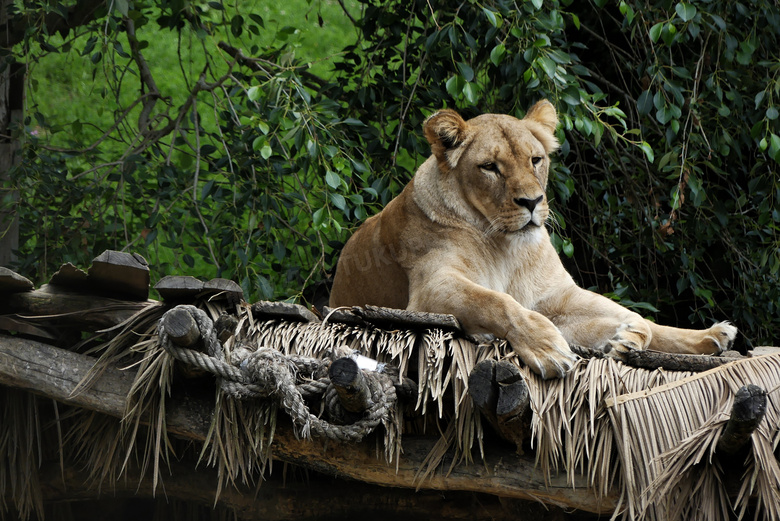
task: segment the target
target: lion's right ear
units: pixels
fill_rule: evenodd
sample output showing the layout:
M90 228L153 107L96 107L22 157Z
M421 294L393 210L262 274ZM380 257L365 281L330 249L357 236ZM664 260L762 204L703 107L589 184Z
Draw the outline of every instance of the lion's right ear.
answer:
M424 124L424 134L431 146L432 153L437 159L440 167L444 172L455 166L460 155L457 150L466 140L468 125L458 113L450 109L445 109L434 114L427 118Z

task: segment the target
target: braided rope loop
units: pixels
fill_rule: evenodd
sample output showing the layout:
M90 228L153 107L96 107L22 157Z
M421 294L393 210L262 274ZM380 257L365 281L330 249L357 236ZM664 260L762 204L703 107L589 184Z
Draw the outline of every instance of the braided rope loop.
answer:
M246 349L243 359L233 360L234 364L227 362L211 320L205 312L191 305L182 305L177 308L184 309L191 315L199 330L207 353L174 345L164 327L167 311L160 320L159 341L164 350L179 361L199 368L216 376L221 391L236 399L265 398L272 397L279 400L281 407L292 419L297 435L307 438L312 434L337 441L360 441L381 423L386 424L397 401L396 387L388 375L371 371L363 371L371 394L368 407L360 420L344 425L337 425L312 415L304 399L319 396L332 401L332 385L327 377L313 379L330 362L311 358L292 356L288 357L274 349L261 347L254 351ZM308 379L298 382L299 373L309 375Z

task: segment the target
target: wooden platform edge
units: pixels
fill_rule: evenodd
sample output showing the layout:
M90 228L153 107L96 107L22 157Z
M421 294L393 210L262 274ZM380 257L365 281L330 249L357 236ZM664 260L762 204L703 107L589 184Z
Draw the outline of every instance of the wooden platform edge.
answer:
M554 475L548 481L532 461L519 457L510 450L495 450L487 447L484 460L478 457L474 463L456 465L450 470L450 461L444 461L440 469L420 483L415 478L426 457L436 444L436 439L407 436L403 438L403 454L397 462L387 463L378 455L375 443L337 444L316 438L309 440L296 439L290 424L282 421L278 424L272 449L275 458L334 476L345 477L377 485L412 489L462 491L476 492L517 499L531 499L566 508L605 514L612 513L617 503L617 494L599 498L585 486L585 478L577 477L573 487L568 485L566 475ZM0 385L18 388L65 403L120 418L124 415L125 400L135 375L132 371L110 368L94 378L88 388L74 392L93 366L94 358L54 347L43 343L7 335L0 335ZM168 427L171 434L197 441L204 440L210 424L213 405L205 400L189 399L185 401L171 401L168 407Z

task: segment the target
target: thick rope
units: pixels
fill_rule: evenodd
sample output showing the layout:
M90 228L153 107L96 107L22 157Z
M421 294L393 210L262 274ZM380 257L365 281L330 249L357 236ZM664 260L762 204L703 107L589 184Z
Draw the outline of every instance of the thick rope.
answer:
M315 379L315 375L324 373L330 361L303 357L288 357L273 349L262 347L253 352L245 349L246 356L240 360L233 360L238 366L227 362L210 318L201 310L191 305L181 305L195 321L208 354L174 345L165 331L165 315L161 318L159 330L160 345L175 359L194 366L217 376L221 390L235 399L264 398L273 397L278 399L285 412L292 418L297 433L306 438L312 433L337 441L360 441L382 422L386 422L397 400L396 387L391 378L385 374L369 371L364 372L371 396L366 410L361 418L353 423L342 425L332 424L310 413L303 397L323 396L326 400L334 394L332 385L327 377ZM298 374L309 374L309 379L298 383ZM343 418L338 406L333 405L334 416ZM406 392L409 382L398 384Z

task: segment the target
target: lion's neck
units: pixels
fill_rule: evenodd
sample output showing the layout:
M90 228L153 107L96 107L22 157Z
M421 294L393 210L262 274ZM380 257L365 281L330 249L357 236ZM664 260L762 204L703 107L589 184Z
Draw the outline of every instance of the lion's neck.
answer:
M416 204L427 217L437 223L458 228L462 228L466 226L473 227L479 230L486 231L489 223L477 210L464 205L466 199L461 192L461 188L452 176L443 175L439 170L435 158L431 156L418 170L413 179L413 197Z

